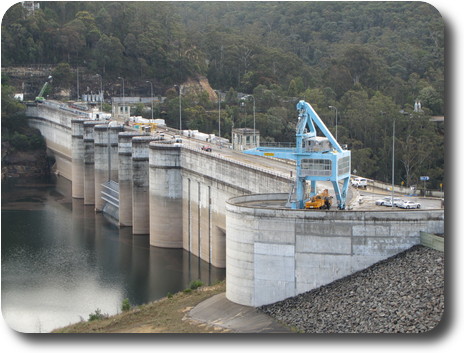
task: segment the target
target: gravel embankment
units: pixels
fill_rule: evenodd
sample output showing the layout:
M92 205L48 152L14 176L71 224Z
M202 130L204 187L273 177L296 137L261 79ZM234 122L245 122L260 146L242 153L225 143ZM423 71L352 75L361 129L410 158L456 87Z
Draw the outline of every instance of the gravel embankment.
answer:
M312 333L419 333L431 330L440 322L444 309L444 253L421 246L416 246L394 257L374 265L369 268L325 286L283 301L261 307L262 311L287 325L292 326L301 332Z

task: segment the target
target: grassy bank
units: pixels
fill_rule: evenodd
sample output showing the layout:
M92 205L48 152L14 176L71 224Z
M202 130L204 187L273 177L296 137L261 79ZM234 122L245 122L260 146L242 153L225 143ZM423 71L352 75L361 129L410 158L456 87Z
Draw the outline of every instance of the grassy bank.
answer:
M228 332L217 327L208 326L204 324L194 322L186 317L186 315L190 309L208 298L225 291L225 281L211 286L203 286L193 290L189 289L151 303L135 307L119 314L91 321L84 321L52 331L52 333L203 333Z

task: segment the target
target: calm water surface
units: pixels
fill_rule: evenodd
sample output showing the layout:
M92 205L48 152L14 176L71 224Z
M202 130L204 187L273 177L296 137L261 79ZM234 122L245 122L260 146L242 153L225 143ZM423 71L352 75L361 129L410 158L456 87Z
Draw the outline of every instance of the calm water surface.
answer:
M71 199L71 183L65 179L59 177L54 184L44 184L29 182L14 186L2 184L1 241L1 293L3 317L11 328L21 332L48 332L52 329L86 319L99 308L102 313L114 314L119 312L123 299L128 298L131 304L137 305L149 302L186 288L192 280L200 279L207 284L214 283L225 278L225 270L214 268L198 258L181 249L164 249L150 246L148 235L136 236L131 235L131 228L118 229L111 221L101 214L95 214L93 206L84 206L82 200Z

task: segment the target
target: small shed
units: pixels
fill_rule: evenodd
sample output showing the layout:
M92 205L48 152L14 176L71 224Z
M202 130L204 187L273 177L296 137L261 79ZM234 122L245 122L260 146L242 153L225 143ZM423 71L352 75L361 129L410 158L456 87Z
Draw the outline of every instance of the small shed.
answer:
M234 150L242 151L245 150L255 148L260 146L260 135L259 131L255 129L245 128L238 128L232 130L232 146Z

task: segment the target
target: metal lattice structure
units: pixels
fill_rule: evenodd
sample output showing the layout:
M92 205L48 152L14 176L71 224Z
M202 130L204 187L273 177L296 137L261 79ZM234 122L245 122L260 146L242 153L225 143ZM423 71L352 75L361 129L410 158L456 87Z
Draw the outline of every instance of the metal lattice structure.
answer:
M310 182L311 187L309 198L317 194L316 185L317 181L331 181L334 189L339 209L345 209L346 205L346 199L351 172L351 152L342 148L309 103L302 100L297 103L296 107L298 111L298 122L296 130L296 148L283 148L259 147L244 151L244 153L263 156L269 156L292 160L296 161L296 173L294 190L290 193L295 195L290 198L290 207L294 209L303 209L306 201L305 196L305 182ZM325 136L317 136L316 125L320 131Z

